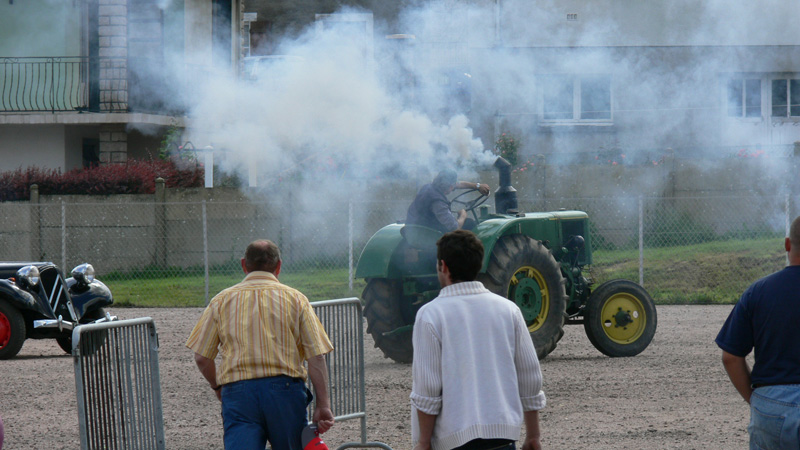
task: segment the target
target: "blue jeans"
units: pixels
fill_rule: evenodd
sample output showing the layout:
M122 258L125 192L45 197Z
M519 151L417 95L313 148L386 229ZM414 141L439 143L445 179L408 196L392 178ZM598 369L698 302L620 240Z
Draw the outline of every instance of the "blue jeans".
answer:
M751 417L748 429L750 436L750 450L786 449L800 449L800 385L777 385L757 388L751 396Z
M222 388L222 412L224 431L224 447L229 450L264 450L268 440L273 450L302 450L301 437L302 430L307 424L306 409L311 400L311 395L302 380L284 376L271 377L247 380L226 384Z

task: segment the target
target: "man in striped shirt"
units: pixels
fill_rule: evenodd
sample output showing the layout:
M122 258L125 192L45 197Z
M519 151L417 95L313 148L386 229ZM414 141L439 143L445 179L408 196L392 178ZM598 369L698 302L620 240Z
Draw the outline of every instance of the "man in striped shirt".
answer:
M225 448L263 450L268 440L273 450L301 450L301 433L307 422L306 407L312 399L304 382L309 377L317 394L313 420L321 433L326 432L334 423L327 390L328 375L324 355L333 350L333 346L308 300L302 293L277 281L281 266L280 250L272 241L258 239L248 246L241 263L246 276L242 282L224 290L214 297L191 333L186 346L195 352L195 363L222 403ZM221 352L221 364L218 368L214 360ZM303 361L308 362L308 372L304 366Z
M418 310L413 330L412 404L412 436L416 450L464 450L515 449L523 420L527 428L522 450L541 449L538 413L546 404L539 362L520 310L516 304L487 290L481 282L475 280L482 265L485 250L480 240L470 231L456 230L442 236L437 243L437 273L442 289L436 298Z

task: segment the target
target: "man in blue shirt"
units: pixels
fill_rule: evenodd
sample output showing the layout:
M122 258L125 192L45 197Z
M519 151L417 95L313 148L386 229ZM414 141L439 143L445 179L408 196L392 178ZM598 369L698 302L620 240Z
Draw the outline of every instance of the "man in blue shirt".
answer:
M465 210L460 210L457 219L450 210L450 203L446 196L456 189L477 189L484 195L488 195L491 188L486 184L458 181L456 171L449 169L445 169L438 173L432 183L423 186L410 206L407 213L406 224L420 225L439 230L443 233L463 228L467 215Z
M739 393L751 405L751 417L749 427L751 449L800 449L800 216L791 223L789 236L785 240L785 248L788 253L789 266L752 284L744 293L723 326L716 339L716 343L722 350L722 361L732 383ZM754 349L754 363L752 372L745 358Z

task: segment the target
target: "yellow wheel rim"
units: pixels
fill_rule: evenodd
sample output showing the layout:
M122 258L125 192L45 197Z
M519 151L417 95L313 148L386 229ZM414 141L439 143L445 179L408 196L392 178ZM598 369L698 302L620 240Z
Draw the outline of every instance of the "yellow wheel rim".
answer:
M605 303L602 308L600 318L602 327L609 339L618 344L630 344L640 338L644 331L646 325L647 319L643 303L635 296L625 292L612 295Z
M547 285L541 272L530 266L523 266L517 270L511 278L509 283L508 298L515 302L519 306L528 327L529 332L533 332L542 327L549 313L550 307L550 294Z

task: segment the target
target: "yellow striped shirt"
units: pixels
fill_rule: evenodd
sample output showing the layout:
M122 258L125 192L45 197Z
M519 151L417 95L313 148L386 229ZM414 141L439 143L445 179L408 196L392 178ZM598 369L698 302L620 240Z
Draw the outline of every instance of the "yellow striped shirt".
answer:
M257 271L248 274L242 282L224 290L213 298L189 336L186 346L200 355L213 360L220 352L223 360L217 368L217 383L221 385L242 380L282 375L306 379L307 373L303 363L306 359L332 351L333 347L322 325L306 297L299 291L280 283L272 273Z

